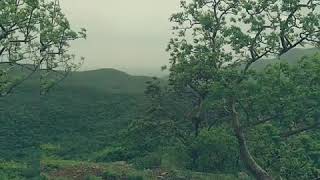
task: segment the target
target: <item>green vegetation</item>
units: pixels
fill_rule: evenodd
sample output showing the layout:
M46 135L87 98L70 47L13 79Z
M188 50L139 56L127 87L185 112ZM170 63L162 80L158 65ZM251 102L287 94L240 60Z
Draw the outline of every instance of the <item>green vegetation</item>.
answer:
M167 51L171 54L169 68L169 77L163 79L131 75L112 69L72 72L79 65L73 61L75 57L67 52L71 41L86 37L84 28L79 32L72 30L68 21L62 12L58 1L30 0L15 1L5 0L0 2L0 168L0 179L9 180L144 180L162 179L171 180L227 180L231 179L248 180L255 179L262 180L285 179L307 180L320 178L320 53L320 26L319 1L286 1L274 0L270 1L232 0L208 1L201 0L181 1L181 11L173 15L170 20L174 23L174 37L170 40ZM296 47L313 47L308 49Z
M173 171L167 172L165 171L139 170L134 169L132 166L127 164L123 162L111 163L95 163L75 161L55 160L43 160L42 163L42 168L46 169L46 172L42 172L42 176L48 178L59 178L59 176L63 177L67 179L72 179L76 176L81 176L87 179L122 179L137 180L146 179L155 180L162 176L167 179L186 179L190 178L203 179L219 179L226 180L234 178L233 176L227 176L214 174L202 173L195 173L184 171Z
M165 87L164 81L146 77L136 77L111 69L97 71L79 72L71 76L45 96L40 99L33 99L37 95L33 88L34 84L26 82L16 93L2 99L1 103L11 105L1 109L1 148L1 157L4 161L2 165L2 177L10 179L19 179L37 176L37 169L41 169L42 176L50 179L58 172L71 177L77 167L84 168L82 176L93 179L108 177L122 178L126 177L150 179L168 173L181 179L223 179L248 178L248 175L239 161L238 144L223 122L209 122L220 124L207 130L203 128L197 137L193 137L193 126L185 117L185 111L192 110L192 104L188 103L188 98L183 100L181 95L177 95ZM284 144L277 144L278 127L271 125L261 125L257 130L250 131L250 144L254 155L259 157L259 161L272 169L279 167L272 167L276 162L269 161L281 150L281 161L284 166L288 167L287 172L291 177L298 176L302 177L307 172L317 172L317 159L320 151L317 131L292 138ZM117 79L112 86L103 86L104 82L111 82L113 78ZM99 172L86 167L102 167ZM317 58L307 60L317 63ZM41 166L34 163L41 159ZM270 133L274 133L271 139L267 137ZM40 111L40 118L36 115ZM298 156L302 153L306 156ZM133 92L128 91L133 88Z
M5 96L13 91L19 85L33 76L38 76L38 88L42 93L46 93L53 85L60 81L73 70L77 69L83 58L80 61L76 60L75 56L69 52L70 43L75 40L79 39L86 38L86 30L82 28L78 32L72 29L68 20L62 11L59 1L55 0L21 0L17 1L11 0L2 0L0 3L0 53L0 96ZM22 77L15 78L17 67L24 72Z
M236 138L239 157L244 169L257 179L262 180L283 179L312 179L319 178L317 158L307 157L311 162L300 162L303 166L293 169L286 166L294 162L285 163L282 146L289 144L295 137L308 132L312 135L314 130L318 129L320 117L319 112L319 64L319 55L303 59L295 65L291 65L281 62L281 57L290 56L289 52L298 47L307 45L315 48L320 46L320 25L319 2L311 1L283 1L279 0L265 1L246 0L242 1L232 0L210 1L196 0L194 1L181 1L181 11L172 15L171 20L174 24L174 36L170 41L167 49L170 53L170 84L178 93L191 92L196 102L189 116L194 128L194 137L198 137L201 130L211 128L218 128L222 125ZM271 150L277 151L267 158L263 158L265 154L254 154L254 145L259 145L274 139L276 145ZM271 65L260 71L254 68L253 64L259 62L267 62L267 59L277 59L278 63ZM213 119L224 120L211 126L208 121ZM261 143L251 143L251 137L256 135ZM270 130L270 134L264 134L260 128L265 126ZM198 152L194 151L194 160L199 158ZM312 163L306 171L300 170ZM208 111L215 115L208 118ZM265 161L271 161L267 166ZM306 156L302 152L301 156ZM311 151L319 151L315 149Z

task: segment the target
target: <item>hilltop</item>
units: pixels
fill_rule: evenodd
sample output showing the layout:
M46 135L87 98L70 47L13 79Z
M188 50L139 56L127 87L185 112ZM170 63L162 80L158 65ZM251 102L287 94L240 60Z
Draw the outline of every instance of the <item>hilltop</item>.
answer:
M73 72L60 86L68 88L72 86L75 88L77 87L82 88L90 88L88 89L103 91L107 93L115 93L119 94L124 93L135 94L143 93L146 86L147 81L151 80L151 77L143 76L133 76L121 71L115 69L105 68L107 69L102 69L87 71L77 72Z

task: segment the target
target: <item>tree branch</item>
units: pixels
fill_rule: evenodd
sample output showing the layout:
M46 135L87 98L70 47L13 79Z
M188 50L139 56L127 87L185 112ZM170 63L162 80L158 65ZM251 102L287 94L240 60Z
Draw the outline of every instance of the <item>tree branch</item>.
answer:
M280 136L285 139L290 137L301 133L307 131L312 130L318 128L320 128L320 121L318 122L317 122L313 124L308 126L304 126L293 130L282 133Z

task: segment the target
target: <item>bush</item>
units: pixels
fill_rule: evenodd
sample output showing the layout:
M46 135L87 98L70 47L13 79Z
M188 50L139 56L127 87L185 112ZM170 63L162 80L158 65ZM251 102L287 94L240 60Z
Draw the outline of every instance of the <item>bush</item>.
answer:
M116 180L120 178L120 176L116 174L110 172L107 172L103 173L102 177L103 179L112 180Z
M133 161L135 162L133 162L136 167L140 169L152 169L161 167L162 160L161 159L161 155L162 154L154 152L156 153L151 153L143 157L138 158Z
M0 172L0 179L3 180L20 180L23 178L21 177L20 176L16 174L15 176L15 174Z
M25 179L25 178L21 176L21 172L25 170L28 167L24 164L16 163L17 162L0 161L0 180L21 180Z
M94 175L90 175L86 177L85 180L102 180L102 177L92 176Z
M184 146L180 146L176 144L176 146L174 147L167 147L162 150L161 155L161 168L169 170L175 169L173 170L184 170L189 166L190 162L190 158L188 152Z
M130 180L143 180L143 177L138 175L126 175L122 174L120 175L116 173L110 172L105 172L102 177L103 179L112 180L117 180L121 179Z
M22 171L22 176L28 179L36 178L40 176L40 174L39 169L35 169L35 168L30 167Z
M195 143L193 147L193 151L197 152L198 156L196 162L196 169L200 171L207 172L219 172L228 173L236 171L239 168L238 165L237 157L239 157L237 146L237 142L234 136L230 135L230 133L226 129L222 128L216 128L209 131L204 129L197 138Z
M143 178L144 177L140 176L131 175L127 177L127 180L143 180Z
M56 145L50 144L42 144L41 146L40 144L41 156L41 157L45 158L46 157L53 157L53 158L57 157L57 155L61 149L61 147Z
M130 156L129 156L128 152L129 151L122 147L109 147L111 148L107 148L100 152L94 155L94 160L96 160L98 162L109 162L124 161L128 160Z

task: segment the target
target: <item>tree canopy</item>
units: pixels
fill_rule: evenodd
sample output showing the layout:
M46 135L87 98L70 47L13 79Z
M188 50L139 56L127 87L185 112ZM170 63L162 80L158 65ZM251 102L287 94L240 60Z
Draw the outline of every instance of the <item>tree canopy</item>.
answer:
M314 101L320 95L316 78L318 70L317 65L308 63L303 63L295 69L291 69L287 65L283 64L267 69L261 77L252 67L254 63L270 58L279 58L294 48L301 47L316 47L320 45L320 1L315 0L303 1L269 0L217 0L212 1L200 0L181 1L182 11L173 15L171 21L175 23L175 37L171 39L167 49L171 53L170 66L170 84L182 91L192 91L199 100L191 114L191 119L197 116L197 121L193 121L196 129L204 123L202 118L198 117L206 103L212 104L211 109L217 113L223 111L223 117L217 118L226 118L238 141L240 156L247 169L258 179L273 179L271 174L255 160L250 151L247 140L246 128L260 124L268 123L274 119L279 126L284 123L282 137L286 138L290 136L318 126L318 114L319 104ZM307 72L312 73L309 77Z
M80 61L75 60L75 56L68 52L70 42L77 39L86 37L86 30L82 29L78 32L72 29L68 20L61 10L58 0L4 0L0 2L0 60L1 67L0 80L1 78L0 90L1 94L5 95L9 93L17 86L29 78L37 74L40 79L40 89L42 93L50 88L54 83L62 79L71 71L78 67ZM19 71L25 72L19 78L13 77L12 72L17 71L17 67L20 67Z

